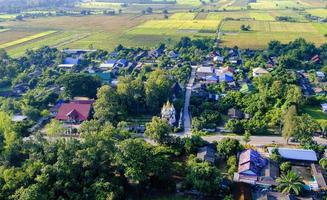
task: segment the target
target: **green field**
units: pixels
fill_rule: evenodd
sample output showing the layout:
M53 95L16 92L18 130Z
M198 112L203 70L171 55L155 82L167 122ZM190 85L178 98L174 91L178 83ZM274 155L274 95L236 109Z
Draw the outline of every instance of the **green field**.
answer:
M325 26L320 24L302 23L280 22L258 21L228 21L224 23L223 28L222 44L226 46L234 46L236 45L242 48L263 48L272 40L278 40L284 43L286 43L297 38L302 37L309 41L313 42L319 46L327 41L323 34L326 28ZM240 25L248 25L251 27L251 31L240 31Z
M2 32L9 31L11 29L0 29L0 34Z

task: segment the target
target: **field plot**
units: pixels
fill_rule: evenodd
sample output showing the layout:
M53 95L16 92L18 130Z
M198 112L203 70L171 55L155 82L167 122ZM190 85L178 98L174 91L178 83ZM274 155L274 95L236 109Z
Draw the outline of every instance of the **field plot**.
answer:
M96 9L106 9L110 8L113 9L117 9L121 8L121 3L117 3L103 2L83 2L76 5L81 8Z
M43 32L30 36L16 40L15 40L11 42L5 43L0 45L0 48L6 48L17 45L33 40L55 33L57 31L45 31L47 32Z
M214 33L218 26L219 22L218 20L151 20L129 31L128 30L128 34L132 34L153 35L159 35L163 34L170 35L188 34L189 33L191 34L201 32L210 32Z
M326 9L320 8L322 9L309 9L305 11L309 13L312 15L320 17L327 18L327 9Z
M88 48L91 43L96 48L111 50L115 48L120 42L128 46L133 46L143 39L139 36L135 39L131 36L125 36L124 32L136 26L141 24L150 19L162 18L162 15L149 15L145 16L127 15L122 16L98 16L76 17L54 17L31 19L24 21L11 21L0 23L1 26L12 29L8 31L0 33L0 45L4 45L9 52L10 55L18 56L23 54L26 49L36 49L46 45L62 48L64 47L73 48ZM34 39L35 35L53 30L58 32L41 37ZM157 45L160 41L153 39L151 45L153 46ZM145 40L150 37L146 36L143 40Z
M0 29L0 34L2 32L9 31L11 29Z
M193 20L195 18L196 14L197 13L177 13L173 14L170 18L170 19L177 20Z
M275 18L274 17L269 14L271 13L263 12L250 12L249 14L252 19L256 20L271 21L275 21Z
M247 4L253 9L260 9L258 10L265 9L281 9L298 8L304 8L309 6L310 5L303 4L297 1L293 0L272 0L274 1L268 0L257 0L257 2Z
M299 0L300 3L309 7L326 7L327 5L327 1L321 0Z
M310 23L299 23L279 22L257 21L228 21L224 23L223 28L224 33L222 39L223 45L228 46L234 46L236 45L242 48L264 48L272 40L278 40L284 43L286 43L297 38L302 37L309 41L313 42L318 45L324 44L327 40L322 33L325 27L322 27L318 25L314 25ZM240 31L240 26L244 24L244 25L248 25L251 27L251 31L246 32Z
M244 12L238 11L234 12L224 12L210 13L208 14L207 19L211 19L209 20L215 19L220 20L224 18L242 19L248 19L250 18L250 14L249 16L248 12L242 11Z

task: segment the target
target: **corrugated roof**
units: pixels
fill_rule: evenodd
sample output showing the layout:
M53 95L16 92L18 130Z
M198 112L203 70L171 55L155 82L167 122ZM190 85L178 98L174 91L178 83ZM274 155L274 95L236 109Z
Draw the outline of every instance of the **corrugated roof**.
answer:
M316 161L318 160L315 151L311 150L301 149L281 148L278 148L278 151L281 156L286 159L294 160L307 161ZM274 148L270 147L269 149L268 147L269 154L271 154Z

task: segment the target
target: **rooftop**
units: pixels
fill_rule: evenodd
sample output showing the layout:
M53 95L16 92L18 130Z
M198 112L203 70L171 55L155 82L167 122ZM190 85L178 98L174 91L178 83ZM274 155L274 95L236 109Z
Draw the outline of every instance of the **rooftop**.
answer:
M278 151L281 156L286 159L292 160L305 161L315 161L319 160L317 158L316 152L312 150L300 149L282 148L278 148ZM274 148L270 147L268 148L269 154L271 154Z

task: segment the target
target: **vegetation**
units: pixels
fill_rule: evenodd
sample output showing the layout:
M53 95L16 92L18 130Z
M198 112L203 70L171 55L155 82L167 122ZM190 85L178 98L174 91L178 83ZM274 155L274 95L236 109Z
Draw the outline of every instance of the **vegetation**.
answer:
M282 174L276 181L279 183L278 188L281 192L288 194L294 194L299 195L301 191L303 188L304 182L303 184L302 179L300 176L299 177L295 171L290 171L285 174L286 175Z

